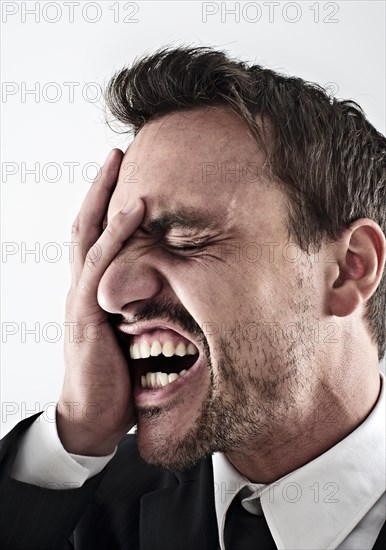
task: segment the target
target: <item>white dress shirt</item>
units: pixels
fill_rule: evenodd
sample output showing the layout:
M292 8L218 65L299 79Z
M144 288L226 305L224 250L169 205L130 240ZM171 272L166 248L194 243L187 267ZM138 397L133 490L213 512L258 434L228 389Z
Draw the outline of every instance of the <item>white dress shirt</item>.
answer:
M376 406L362 424L345 438L320 456L269 485L254 484L238 472L222 453L213 453L213 464L215 504L221 550L224 550L224 529L226 513L234 497L242 489L242 503L247 510L256 515L263 512L278 549L295 550L371 550L385 521L386 511L385 478L385 378L380 372L382 388ZM55 422L50 422L42 416L36 420L22 437L11 474L15 479L40 486L61 489L80 486L90 477L100 472L116 453L103 457L88 457L70 454L65 451L58 436Z

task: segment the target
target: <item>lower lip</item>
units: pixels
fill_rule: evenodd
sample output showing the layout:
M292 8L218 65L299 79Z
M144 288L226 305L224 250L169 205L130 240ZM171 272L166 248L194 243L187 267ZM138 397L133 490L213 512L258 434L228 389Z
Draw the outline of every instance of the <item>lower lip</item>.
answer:
M134 400L137 406L161 406L175 396L180 391L192 384L198 383L205 373L205 369L203 368L203 361L200 355L195 363L189 368L185 374L167 385L160 388L152 389L144 388L143 389L139 382L134 385L133 394Z

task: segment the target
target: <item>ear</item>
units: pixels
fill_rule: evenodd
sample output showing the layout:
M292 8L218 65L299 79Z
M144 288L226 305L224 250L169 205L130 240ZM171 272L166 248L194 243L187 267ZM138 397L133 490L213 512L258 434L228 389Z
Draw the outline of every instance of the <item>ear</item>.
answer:
M385 264L385 255L386 243L385 236L378 224L368 218L362 218L354 222L342 235L337 244L334 267L332 272L331 285L329 289L329 309L331 314L340 317L348 316L358 307L372 296L380 282Z

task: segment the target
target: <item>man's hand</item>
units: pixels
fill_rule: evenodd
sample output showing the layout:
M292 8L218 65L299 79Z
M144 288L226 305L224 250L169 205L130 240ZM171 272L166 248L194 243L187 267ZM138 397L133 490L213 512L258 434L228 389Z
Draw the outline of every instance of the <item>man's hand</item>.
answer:
M72 270L72 281L66 304L66 322L69 329L65 339L64 353L65 359L65 375L62 392L57 406L57 423L59 436L65 449L72 453L94 456L110 454L118 442L134 424L130 377L126 360L110 322L107 312L100 307L97 300L97 289L102 276L127 239L132 235L142 220L144 213L143 201L129 201L125 208L111 218L103 233L102 224L116 183L123 154L119 149L113 149L85 198L80 211L73 225L72 236L75 254Z

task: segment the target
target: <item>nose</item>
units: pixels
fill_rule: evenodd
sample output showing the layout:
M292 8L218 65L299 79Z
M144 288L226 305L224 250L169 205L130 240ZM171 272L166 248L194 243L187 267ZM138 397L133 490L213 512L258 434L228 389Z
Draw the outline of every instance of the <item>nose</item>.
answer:
M100 306L107 312L117 314L123 314L128 317L134 316L140 302L152 299L160 293L163 285L162 278L155 268L149 264L145 256L140 256L133 259L128 258L123 255L117 257L109 266L102 277L98 287L97 299Z

